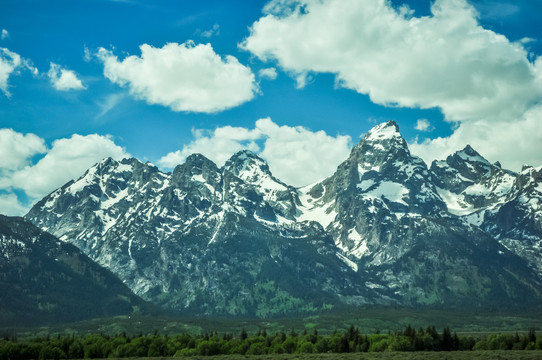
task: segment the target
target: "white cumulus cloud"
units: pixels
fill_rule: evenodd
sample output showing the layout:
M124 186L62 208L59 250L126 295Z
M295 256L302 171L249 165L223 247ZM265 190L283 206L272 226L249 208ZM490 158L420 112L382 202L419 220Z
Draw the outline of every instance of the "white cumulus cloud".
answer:
M429 120L422 118L420 119L418 119L415 128L416 130L425 132L429 132L433 130L434 130L434 128L431 124Z
M84 136L75 134L69 138L58 139L53 142L50 148L46 148L44 140L32 134L22 134L9 129L0 129L0 140L4 140L4 136L10 136L11 140L5 144L0 141L0 188L2 196L0 200L6 207L0 207L0 213L20 215L21 209L27 210L28 204L24 204L16 197L15 190L23 191L30 202L36 201L72 179L78 178L92 165L106 157L111 157L119 159L129 156L122 147L116 145L111 137L94 134ZM40 154L44 154L38 162L34 161L33 157Z
M508 134L507 142L536 144L537 138L527 130L526 117L532 106L542 101L542 60L529 54L521 41L513 42L502 35L480 26L477 10L465 0L437 0L432 3L430 16L417 17L406 7L394 8L389 0L273 0L265 8L266 13L251 26L250 34L239 46L262 60L274 62L296 79L299 86L304 86L306 77L316 73L335 73L337 86L351 89L369 96L373 102L381 105L417 108L439 108L447 121L460 123L452 138L424 142L416 148L421 153L436 153L440 147L447 147L447 153L458 149L451 147L468 138L474 140L472 133L481 134L480 128L495 129L490 132L496 136L499 130L514 128L513 132ZM516 156L515 164L522 155L519 151L505 152L504 148L494 146L491 152L503 158Z
M197 44L190 41L182 44L169 43L158 49L146 43L140 46L141 56L130 55L121 61L110 51L100 47L97 56L104 64L104 75L111 81L122 86L127 86L131 94L152 104L157 104L169 107L175 111L214 113L238 106L252 99L259 90L255 81L255 76L249 68L243 65L234 57L229 55L222 57L214 52L211 44Z
M3 194L0 193L0 214L14 216L22 216L28 209L21 204L18 199L16 195L11 193Z
M440 107L448 119L455 121L484 117L517 115L542 92L541 82L521 43L510 42L503 36L478 25L476 10L464 0L436 0L432 6L432 16L414 17L408 12L395 10L388 1L362 0L298 0L292 10L292 1L274 1L273 11L252 24L251 33L240 46L263 60L276 60L279 65L296 76L302 76L309 72L336 73L338 85L369 95L372 101L379 104L426 108ZM281 6L290 6L290 12L279 11Z
M268 68L265 68L260 70L258 73L261 78L263 78L271 80L275 80L277 77L278 76L276 68L272 67Z
M3 40L7 39L9 37L9 33L6 29L2 29L0 35L0 39Z
M46 150L45 141L36 135L34 134L22 134L17 132L12 129L0 129L0 177L3 171L11 171L19 169L29 164L33 156L44 153Z
M50 68L48 72L48 76L52 85L55 89L60 91L79 90L86 88L81 81L77 76L74 71L63 68L59 65L52 62L50 64Z
M328 135L323 131L314 132L304 127L279 126L270 119L266 118L257 120L253 129L227 126L219 127L212 131L206 130L195 130L193 134L195 139L180 150L168 154L158 161L159 165L168 168L172 168L176 165L184 162L187 156L193 153L201 153L215 162L220 166L237 151L248 149L258 154L267 161L274 175L289 184L296 186L302 186L322 179L332 174L340 163L346 159L350 151L351 143L351 137L339 135L334 137Z
M110 156L117 159L120 159L127 156L126 152L120 146L116 145L110 137L93 134L84 136L75 134L70 138L60 139L54 141L51 148L43 158L34 165L28 166L15 173L13 177L14 182L13 185L24 190L30 197L37 198L43 196L72 179L79 177L92 165L106 157Z

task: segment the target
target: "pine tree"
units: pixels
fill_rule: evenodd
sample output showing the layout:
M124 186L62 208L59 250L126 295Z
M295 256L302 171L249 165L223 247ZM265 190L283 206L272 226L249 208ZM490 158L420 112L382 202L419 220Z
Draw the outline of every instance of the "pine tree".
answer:
M535 328L530 328L528 334L528 339L529 343L536 343L536 335Z
M444 351L451 351L452 349L452 345L453 345L451 333L449 328L447 327L443 329L442 337L441 348Z

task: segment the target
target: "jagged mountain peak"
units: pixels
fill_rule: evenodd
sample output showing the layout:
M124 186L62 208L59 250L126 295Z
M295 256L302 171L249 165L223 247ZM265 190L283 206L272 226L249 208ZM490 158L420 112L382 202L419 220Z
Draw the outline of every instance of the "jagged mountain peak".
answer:
M395 121L387 121L389 122L382 123L375 126L363 137L367 141L381 141L387 139L402 138L401 133L400 135L399 127Z
M128 157L120 159L115 159L111 157L108 157L98 162L87 170L84 175L80 178L78 180L85 177L85 175L96 176L100 176L112 172L132 172L136 170L145 167L157 168L153 164L149 163L144 163L136 158L132 157L130 158Z
M184 164L179 165L176 167L186 167L190 168L201 169L208 166L212 167L216 167L216 164L211 160L205 156L199 153L196 153L189 155L186 159Z
M88 170L95 168L99 169L103 171L106 171L110 169L115 169L120 166L124 165L124 166L140 167L144 166L157 167L149 162L145 163L142 162L138 159L134 157L127 157L120 159L115 159L111 157L106 157L93 166ZM128 169L125 167L123 167L123 169Z
M224 165L223 169L232 173L236 176L250 184L254 185L259 184L264 180L273 182L279 185L284 191L288 186L278 179L273 176L270 170L267 162L256 154L249 150L242 150L233 155Z
M188 183L193 182L205 183L206 182L215 187L220 181L220 170L214 162L203 155L198 153L187 156L185 163L176 166L172 174L171 179L172 184L175 184L182 188L186 187Z
M243 150L236 153L228 160L226 162L223 168L244 180L250 180L251 177L268 176L272 176L266 161L251 151L247 150Z
M381 235L402 232L402 223L422 216L441 217L447 207L438 194L424 161L411 154L405 141L399 132L397 124L392 121L378 125L369 132L352 151L348 159L340 164L333 176L315 185L301 189L302 193L301 199L305 209L300 219L318 221L325 229L331 233L338 247L355 258L371 263L378 264L386 259L398 258L402 252L396 251L395 247L404 247L397 244L386 244L389 240L381 241Z
M474 150L470 144L467 144L462 150L458 151L466 154L470 156L480 156L480 154L475 150Z
M500 162L491 163L468 144L464 149L460 150L449 156L444 160L435 160L431 165L431 170L436 176L437 183L441 188L448 187L442 183L449 179L454 178L453 182L462 185L457 189L463 188L474 183L483 182L496 176L500 177L505 176L510 177L516 174L508 170L502 169Z
M408 162L412 161L412 156L405 140L400 133L398 125L393 120L377 125L367 132L356 146L352 149L349 160L357 162L365 170L375 170L380 171L385 164L390 164L394 162Z
M427 166L424 161L420 158L411 154L405 139L400 134L398 125L393 121L389 121L385 123L377 125L364 136L358 145L354 147L347 161L340 166L338 170L339 171L346 166L350 168L354 176L358 176L360 181L368 180L389 181L402 184L409 182L415 177L417 182L423 179L430 180Z
M242 150L231 157L225 164L223 168L224 175L231 174L240 179L247 184L267 202L272 206L276 213L288 219L293 220L297 210L297 205L299 202L297 191L293 187L286 184L273 176L266 161L254 153L248 150Z
M232 155L228 161L236 161L234 160L246 161L247 159L251 159L262 163L266 163L266 161L252 151L251 150L243 149L245 150L241 150L236 153Z
M501 167L500 163L491 163L469 145L451 155L444 160L433 161L430 168L434 180L439 189L440 194L447 204L448 212L461 216L466 216L466 220L473 224L480 225L485 215L485 211L500 204L514 193L514 185L516 174Z
M469 145L467 144L465 148L453 154L448 157L450 160L463 163L468 162L484 169L490 170L492 164Z
M530 167L532 166L526 167L524 166L523 170L519 173L516 182L516 187L521 191L535 191L542 194L542 166L538 167Z
M529 170L534 168L534 166L525 164L524 164L523 165L521 168L521 171L522 173L526 171L531 171Z
M118 163L119 162L111 157L107 157L96 163L95 167L96 166L103 167L107 167L116 166Z

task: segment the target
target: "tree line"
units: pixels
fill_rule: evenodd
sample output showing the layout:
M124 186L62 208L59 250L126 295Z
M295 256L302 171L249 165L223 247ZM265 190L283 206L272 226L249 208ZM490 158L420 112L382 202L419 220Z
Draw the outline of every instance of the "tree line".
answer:
M416 329L409 325L404 330L382 334L378 331L372 334L361 334L359 330L352 325L346 332L335 332L330 335L321 335L315 330L298 334L293 330L288 334L281 332L269 334L264 330L250 336L244 329L238 335L213 333L200 335L180 334L172 336L158 334L130 336L124 333L113 336L99 334L44 337L21 341L15 338L5 337L0 341L0 360L39 359L75 359L149 357L172 357L224 355L233 354L250 355L308 353L339 353L362 352L405 351L460 351L483 350L542 350L542 336L538 340L534 328L523 334L493 334L483 337L453 334L448 327L439 332L432 326Z

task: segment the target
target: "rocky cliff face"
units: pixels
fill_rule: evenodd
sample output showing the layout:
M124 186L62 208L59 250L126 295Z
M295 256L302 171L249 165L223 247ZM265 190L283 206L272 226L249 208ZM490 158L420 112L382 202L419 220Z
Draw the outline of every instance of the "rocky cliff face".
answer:
M421 159L411 154L395 123L389 122L377 126L367 133L333 175L316 184L297 189L275 178L264 160L247 151L236 153L221 169L202 155L192 155L169 175L150 164L144 164L135 159L105 160L90 169L80 178L55 191L34 206L26 217L42 228L77 246L97 262L113 271L137 294L167 308L180 311L267 316L327 308L339 304L388 303L446 305L483 305L491 303L525 304L540 301L540 276L532 269L538 269L535 246L540 244L540 211L538 207L540 170L526 170L518 175L489 163L469 147L428 168ZM519 219L511 226L503 220L510 206ZM514 240L530 246L529 251L517 250Z

